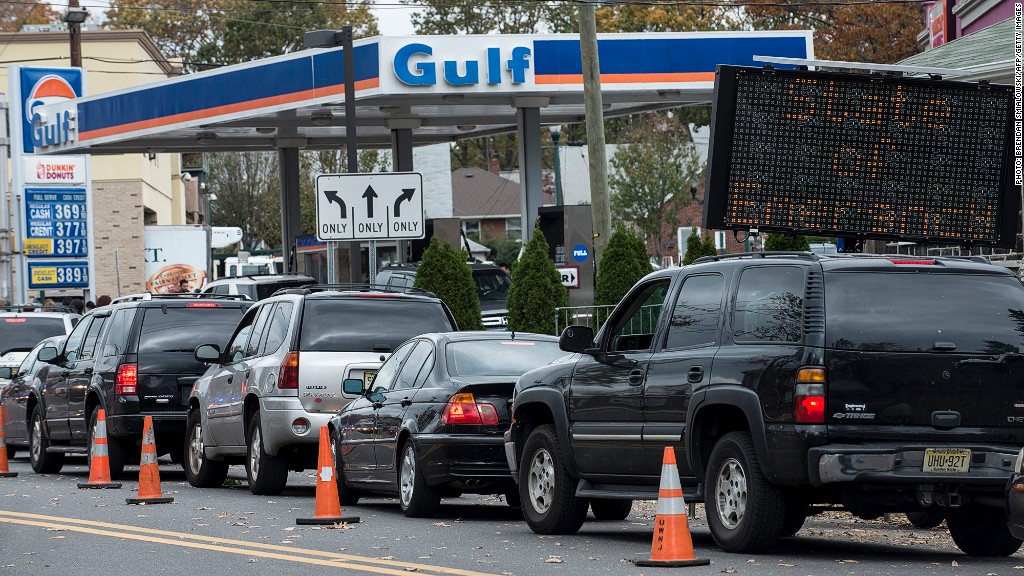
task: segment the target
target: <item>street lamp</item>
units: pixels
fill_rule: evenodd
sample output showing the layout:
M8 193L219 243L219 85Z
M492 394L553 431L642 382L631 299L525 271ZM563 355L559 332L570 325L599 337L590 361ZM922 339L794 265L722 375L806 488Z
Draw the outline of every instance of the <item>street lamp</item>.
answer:
M556 193L555 198L555 205L560 207L563 203L560 169L559 145L561 125L551 125L549 129L554 146L554 160L555 182Z
M62 20L68 24L71 53L71 65L74 67L82 67L81 43L81 24L86 20L88 13L86 9L79 6L78 0L69 0L68 8Z

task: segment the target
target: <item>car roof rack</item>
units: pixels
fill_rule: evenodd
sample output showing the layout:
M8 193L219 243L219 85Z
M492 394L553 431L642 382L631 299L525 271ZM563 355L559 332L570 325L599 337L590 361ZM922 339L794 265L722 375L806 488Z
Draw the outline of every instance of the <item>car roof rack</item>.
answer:
M201 299L251 301L247 295L239 294L186 293L154 294L148 292L140 293L122 296L112 300L111 304L125 302L159 300L180 300Z
M819 260L821 255L815 253L803 251L767 251L763 252L749 252L707 256L696 259L693 264L708 262L714 262L731 259L750 258L795 258L804 260L815 261Z
M300 287L286 288L275 291L272 295L293 294L307 295L312 293L333 291L342 292L379 292L398 293L436 297L435 294L421 288L367 283L335 283L333 284L312 284Z
M279 272L230 276L226 276L215 279L210 283L225 280L229 280L248 279L255 280L269 277L284 276L302 276L311 277L303 273L290 271L288 272Z

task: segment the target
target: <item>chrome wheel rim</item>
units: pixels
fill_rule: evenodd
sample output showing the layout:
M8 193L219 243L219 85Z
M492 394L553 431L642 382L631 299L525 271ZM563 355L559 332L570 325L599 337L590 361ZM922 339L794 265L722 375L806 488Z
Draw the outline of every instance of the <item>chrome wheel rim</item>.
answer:
M408 445L403 452L402 463L400 474L400 496L403 507L408 507L413 496L415 476L416 472L415 467L416 465L414 451L411 445Z
M717 477L715 490L717 503L718 518L724 527L731 530L737 528L742 521L745 514L747 499L747 482L742 465L735 458L729 458L721 466Z
M201 467L204 455L204 448L202 438L201 424L197 423L192 429L189 440L189 450L188 457L189 465L193 473L198 473Z
M257 427L252 437L250 445L249 464L249 472L252 480L257 480L259 469L259 461L261 449L261 436L259 428Z
M33 462L38 462L41 454L41 446L42 436L40 419L38 418L33 419L30 446L30 454Z
M553 502L555 487L555 470L553 458L547 450L543 448L534 453L529 467L528 490L531 505L537 513L544 514L549 510Z

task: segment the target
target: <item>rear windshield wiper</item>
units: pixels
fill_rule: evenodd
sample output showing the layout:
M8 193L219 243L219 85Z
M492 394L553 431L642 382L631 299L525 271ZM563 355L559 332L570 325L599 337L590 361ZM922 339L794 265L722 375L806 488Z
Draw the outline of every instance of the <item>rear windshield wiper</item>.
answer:
M1024 353L1012 352L1006 352L994 358L988 359L976 358L960 360L953 364L955 368L960 368L966 365L977 364L1004 364L1012 360L1024 360Z

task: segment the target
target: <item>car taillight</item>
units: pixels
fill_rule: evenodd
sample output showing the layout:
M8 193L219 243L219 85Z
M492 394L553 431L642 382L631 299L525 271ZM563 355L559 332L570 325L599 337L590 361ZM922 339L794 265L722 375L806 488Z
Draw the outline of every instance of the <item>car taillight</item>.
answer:
M442 415L442 424L448 424L493 425L498 424L498 416L495 407L488 403L477 403L472 393L460 393L454 395L448 402Z
M890 259L891 262L896 265L934 265L937 263L933 260L915 259Z
M4 320L7 323L23 323L27 322L25 318L8 318Z
M277 385L279 389L298 389L299 365L299 354L296 350L287 353L280 366L279 371Z
M133 395L137 394L138 369L137 364L121 364L118 368L116 375L115 394L120 395Z
M794 399L794 418L796 423L817 424L825 423L825 399L826 376L824 368L801 368L797 374Z

